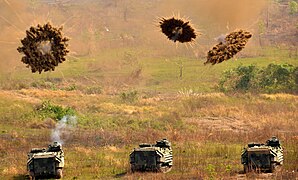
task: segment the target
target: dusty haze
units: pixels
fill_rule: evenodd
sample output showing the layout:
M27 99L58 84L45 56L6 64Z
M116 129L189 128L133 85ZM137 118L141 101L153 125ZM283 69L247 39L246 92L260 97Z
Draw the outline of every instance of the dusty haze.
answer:
M256 21L260 16L263 9L267 7L268 3L268 0L230 0L226 1L222 0L189 0L183 1L183 3L179 0L173 0L170 6L164 5L163 10L168 13L172 11L176 12L180 12L181 16L185 15L197 22L202 22L210 24L216 24L219 26L225 27L228 23L231 28L236 28L240 26L250 26L252 22ZM179 7L179 9L176 8Z
M1 55L0 59L1 71L14 71L19 68L25 68L21 61L21 56L16 50L25 34L25 30L32 25L42 24L50 21L56 26L64 25L64 30L65 35L71 38L70 43L70 49L74 54L83 56L88 55L93 55L105 49L128 47L136 47L143 46L150 49L154 47L163 51L170 51L175 45L167 40L165 36L161 34L157 24L157 17L168 17L174 14L189 19L198 31L202 31L202 36L197 39L198 46L194 46L201 54L205 53L207 49L216 42L214 38L233 30L237 28L244 28L254 32L258 21L261 17L261 13L266 10L269 0L188 0L184 1L180 0L154 0L150 1L144 0L112 0L108 1L100 0L93 0L83 1L75 0L67 1L63 0L57 1L49 0L25 1L15 0L1 0L0 3L0 51ZM185 51L192 51L185 48L183 53L189 53Z

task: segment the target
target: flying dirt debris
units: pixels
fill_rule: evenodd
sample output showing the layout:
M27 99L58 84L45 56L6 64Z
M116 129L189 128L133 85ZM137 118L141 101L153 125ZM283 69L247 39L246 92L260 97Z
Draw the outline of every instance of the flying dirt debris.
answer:
M230 59L244 48L249 39L253 36L250 32L243 30L237 30L233 32L232 32L225 37L223 41L220 42L216 45L210 50L208 51L207 56L207 61L203 64L211 63L212 65L220 63L226 60Z
M63 37L62 32L62 28L57 28L53 27L50 23L48 23L42 26L39 24L35 27L30 27L30 29L26 31L26 37L21 40L22 46L17 48L18 52L24 54L21 61L26 64L28 68L31 68L32 73L39 72L39 73L54 70L56 66L66 60L65 57L69 51L68 52L67 45L68 47L67 41L69 41L68 37Z
M177 41L183 43L188 42L192 42L196 37L197 36L194 29L190 26L188 21L186 22L180 19L176 19L173 17L169 19L161 18L161 20L159 23L163 33L171 40L175 42Z

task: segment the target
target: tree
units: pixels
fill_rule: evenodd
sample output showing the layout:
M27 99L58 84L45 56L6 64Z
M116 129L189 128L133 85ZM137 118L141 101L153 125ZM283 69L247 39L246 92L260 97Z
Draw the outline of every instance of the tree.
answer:
M297 87L297 85L295 81L295 72L295 68L293 65L287 64L275 64L271 63L265 68L261 69L259 73L258 74L258 84L261 91L268 93L285 92L289 92L294 91Z
M241 65L235 68L228 70L224 72L221 79L219 83L219 90L226 92L247 92L247 91L271 93L278 93L282 92L291 93L298 93L298 67L294 67L293 65L287 64L276 64L270 63L267 67L259 68L253 65L245 66Z
M258 68L254 65L252 65L246 66L241 65L233 69L228 70L224 72L222 77L219 83L219 87L221 91L246 91L251 89L255 86L254 84L254 80L256 75L258 71Z

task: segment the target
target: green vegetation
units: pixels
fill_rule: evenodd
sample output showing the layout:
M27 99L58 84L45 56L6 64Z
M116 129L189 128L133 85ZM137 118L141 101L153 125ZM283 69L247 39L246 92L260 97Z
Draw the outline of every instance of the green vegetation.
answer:
M110 179L114 178L133 179L141 178L162 179L181 179L190 178L217 179L222 177L231 178L236 178L242 170L240 162L241 149L250 141L264 142L273 135L277 135L281 140L286 150L285 155L286 160L283 173L297 169L298 160L297 153L297 99L296 95L286 94L260 94L266 92L291 92L295 90L284 87L292 87L296 76L297 59L289 57L288 51L268 47L263 49L260 57L256 57L233 59L214 66L204 66L202 62L186 56L182 57L170 56L166 58L148 52L141 49L115 49L98 54L95 58L83 57L78 60L71 59L62 64L54 72L37 75L29 73L27 68L21 69L18 73L1 76L0 107L0 137L0 156L2 160L0 164L0 178L9 179L23 177L26 173L26 154L32 147L43 147L50 143L50 134L58 120L65 115L77 115L77 125L71 132L64 145L66 158L65 179ZM132 174L129 169L128 155L134 147L143 142L155 143L153 141L166 137L173 143L174 167L170 173L164 174L147 173L143 174ZM223 84L226 89L228 83L242 92L250 91L256 84L249 81L254 78L258 78L258 89L259 94L249 93L224 94L219 92L219 81L227 78ZM223 76L223 71L231 71L231 77ZM183 62L183 76L180 77L180 62ZM280 177L280 173L275 176ZM238 83L236 87L234 82Z
M0 92L2 119L0 124L1 130L0 135L6 138L1 138L0 153L2 159L0 171L0 178L10 178L26 174L26 154L30 148L46 146L49 141L52 126L47 126L49 122L45 119L35 120L41 114L45 118L53 118L74 112L78 115L78 125L64 144L67 165L65 167L65 179L96 179L121 177L126 178L146 178L161 179L190 178L201 177L205 179L211 178L216 179L221 177L234 178L242 169L240 162L241 149L250 141L257 141L262 142L273 135L277 135L281 140L285 148L285 161L284 169L290 171L297 168L298 163L296 138L295 133L297 126L297 97L289 94L263 95L252 95L248 94L233 96L225 95L221 93L190 93L186 96L176 95L153 95L141 96L132 103L128 101L124 101L118 96L112 96L101 94L84 94L79 91L43 90L27 89L29 90L16 91L14 96L5 95L10 91L4 91ZM173 142L174 168L169 174L131 174L129 170L128 154L138 143L147 142L152 143L156 140L165 137ZM36 99L44 99L51 96L51 101L28 101L29 96ZM43 105L40 111L35 108L41 104ZM7 123L6 118L11 124ZM75 111L70 107L74 107Z
M38 107L36 108L37 112L41 119L50 118L54 119L55 120L61 120L65 115L71 116L75 115L75 110L69 107L67 107L65 108L59 105L55 105L49 101L45 101Z
M298 100L296 87L298 83L296 33L297 25L297 0L247 1L219 1L215 3L211 1L184 3L180 0L172 1L137 1L125 0L95 1L44 1L39 0L25 1L0 1L1 16L0 29L1 27L0 93L0 179L24 179L27 173L26 167L27 153L32 148L45 147L51 142L51 133L64 115L76 115L76 126L61 134L64 143L65 159L64 180L83 179L217 179L263 179L256 174L240 174L243 168L240 162L241 149L250 141L263 142L274 135L279 138L285 150L284 155L285 161L282 170L268 176L268 179L293 179L297 178L298 160ZM16 49L28 26L49 21L58 26L63 25L63 33L71 38L67 60L59 65L53 72L34 74L21 62L21 55L17 53ZM148 173L131 173L129 165L129 152L140 143L152 143L165 137L173 143L174 165L172 171L166 174ZM204 65L206 53L215 43L214 38L236 28L246 28L254 34L246 47L232 59L215 65ZM156 16L171 16L173 8L181 11L181 17L189 17L191 23L200 34L194 44L176 44L166 39L159 29ZM223 93L219 90L229 91L234 93Z
M138 99L138 95L137 91L133 90L135 91L124 92L120 94L120 97L123 102L133 103L134 102Z
M260 71L258 79L259 83L260 89L267 93L288 92L298 92L297 76L298 70L298 66L294 67L293 65L285 64L279 64L281 65L275 64L269 64L267 67Z
M290 2L289 0L289 7L291 16L292 15L296 14L298 11L298 4L295 0L291 0Z
M258 70L257 70L256 66L252 65L248 66L243 66L241 65L236 68L230 70L224 71L223 76L219 83L219 86L220 90L225 92L230 91L246 91L250 89L254 89L254 85L253 82Z
M232 91L236 92L243 91L245 92L250 91L254 92L277 93L285 92L290 93L294 93L298 91L297 79L298 67L294 67L293 65L287 64L274 64L270 63L267 67L258 68L254 65L245 66L241 65L236 68L224 71L223 75L219 83L219 87L221 91L228 92L232 92Z

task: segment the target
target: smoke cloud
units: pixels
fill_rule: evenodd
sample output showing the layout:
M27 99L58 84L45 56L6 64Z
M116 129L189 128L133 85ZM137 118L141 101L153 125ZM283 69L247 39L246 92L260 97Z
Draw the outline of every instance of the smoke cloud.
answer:
M63 144L64 144L67 139L69 139L71 133L73 128L75 127L77 123L77 119L76 116L64 116L56 125L56 127L52 130L51 137L51 141L55 141L60 143Z

